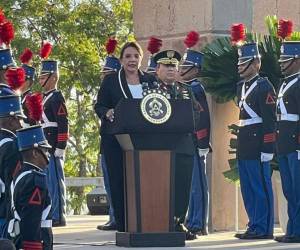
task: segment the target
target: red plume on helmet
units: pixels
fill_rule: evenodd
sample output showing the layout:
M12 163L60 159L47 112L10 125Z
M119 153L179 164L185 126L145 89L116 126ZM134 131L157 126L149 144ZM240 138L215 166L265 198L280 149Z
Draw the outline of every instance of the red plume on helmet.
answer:
M184 42L187 48L190 48L196 45L198 42L200 38L200 36L198 32L194 31L190 31L185 38Z
M160 49L162 46L162 40L153 36L151 37L150 38L148 42L147 50L152 54L154 54L160 51Z
M25 48L23 52L20 56L20 61L24 64L28 64L31 60L33 56L33 53L29 48Z
M45 42L40 50L40 57L43 59L47 59L50 54L52 50L52 46L49 42Z
M13 90L17 90L21 88L24 84L26 79L25 76L25 70L21 67L17 67L19 68L11 68L7 69L6 74L5 72L5 77L8 84Z
M29 116L29 118L37 122L41 121L42 117L43 109L43 102L42 104L43 99L42 94L38 92L31 94L26 96L26 98L25 103L28 110Z
M108 39L105 45L106 49L108 55L112 55L114 53L117 46L117 41L116 39L111 37L111 38Z
M2 24L6 19L5 15L4 14L2 9L0 9L0 24Z
M7 45L9 45L14 38L14 29L13 24L9 21L4 21L4 22L0 24L0 46L3 43Z
M289 20L284 19L280 19L278 24L278 28L277 33L278 37L284 40L286 38L290 36L291 36L291 35L293 31L293 22Z
M241 44L245 41L246 37L246 31L245 27L243 23L238 23L236 24L232 24L231 29L231 38L232 44Z

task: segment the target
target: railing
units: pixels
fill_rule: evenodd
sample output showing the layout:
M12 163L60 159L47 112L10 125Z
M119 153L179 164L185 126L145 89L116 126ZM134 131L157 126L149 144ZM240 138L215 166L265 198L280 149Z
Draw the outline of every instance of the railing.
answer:
M104 184L103 177L66 177L65 180L65 185L68 187L78 187L87 186L91 185L99 187L104 187Z

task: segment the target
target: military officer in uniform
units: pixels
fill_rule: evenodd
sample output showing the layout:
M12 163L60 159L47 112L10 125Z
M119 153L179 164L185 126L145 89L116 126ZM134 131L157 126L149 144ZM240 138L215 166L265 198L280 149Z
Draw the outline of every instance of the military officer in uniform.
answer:
M114 215L114 211L111 200L111 195L107 165L105 160L105 156L100 148L101 160L101 165L103 174L105 189L107 194L109 205L109 220L103 225L99 225L98 224L97 229L102 230L116 230L116 224ZM117 72L121 69L121 64L118 58L112 54L110 54L105 58L105 63L101 72L103 76L103 78L107 75Z
M11 211L13 218L9 221L8 231L14 242L17 249L32 250L53 250L52 222L50 217L51 205L51 200L48 191L44 170L47 166L49 162L47 150L51 148L44 135L42 127L38 125L33 126L17 130L17 134L18 148L22 155L22 168L14 178L10 188L11 196Z
M238 143L237 148L237 156L240 179L241 190L245 208L249 219L248 227L245 233L238 233L234 236L241 239L269 239L273 238L274 211L270 161L272 160L275 147L275 124L276 120L275 111L275 101L276 99L274 89L272 85L267 78L259 77L259 73L261 62L257 43L244 44L239 49L238 72L242 80L237 86L237 91L238 105L240 109L239 118L239 129L237 139Z
M52 201L53 217L53 226L66 226L66 220L65 216L66 210L66 192L64 172L63 168L65 151L69 134L68 115L64 97L61 92L57 89L57 85L59 78L58 61L50 60L43 60L39 81L44 91L44 96L43 100L44 110L42 118L42 125L46 137L49 143L53 147L49 150L50 154L50 162L48 168L46 168L47 178L50 196Z
M196 238L196 235L186 230L183 224L184 223L188 206L192 175L193 167L193 156L195 152L192 135L187 135L184 144L181 148L176 149L175 179L175 231L182 231L186 232L186 240L192 240ZM179 61L181 60L181 56L176 50L166 50L158 53L154 56L154 60L157 65L156 71L159 82L159 87L169 95L171 99L191 99L192 97L187 87L175 81L178 70Z
M275 240L285 243L300 243L300 129L299 125L300 107L300 103L299 99L300 95L300 41L291 41L289 42L283 42L281 49L281 53L279 61L282 72L285 78L278 92L277 99L277 104L276 108L278 124L277 147L279 166L282 183L283 192L288 203L288 220L286 233L284 236L276 237Z
M208 105L204 88L197 78L200 76L201 68L203 57L202 53L191 49L187 49L180 67L180 75L183 82L191 88L197 102L196 108L201 117L196 125L196 130L194 138L195 143L196 153L194 156L194 164L191 189L188 213L186 220L186 227L191 231L199 235L207 235L208 210L208 200L209 196L208 191L208 187L206 173L206 158L210 147L209 143L210 135L210 117Z

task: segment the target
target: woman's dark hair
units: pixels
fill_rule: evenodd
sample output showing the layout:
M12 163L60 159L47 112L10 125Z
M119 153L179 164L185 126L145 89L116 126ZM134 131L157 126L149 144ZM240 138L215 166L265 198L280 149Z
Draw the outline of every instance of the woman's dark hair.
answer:
M132 47L136 49L141 57L143 57L143 51L140 45L136 42L126 42L121 49L120 54L120 59L122 59L124 55L124 51L129 47Z

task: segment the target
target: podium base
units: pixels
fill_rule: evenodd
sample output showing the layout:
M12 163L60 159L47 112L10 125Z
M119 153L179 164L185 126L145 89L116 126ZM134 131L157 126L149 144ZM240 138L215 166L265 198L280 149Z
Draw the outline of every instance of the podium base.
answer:
M128 247L181 247L185 246L185 233L179 232L156 233L137 233L121 232L117 232L116 235L116 244L117 246Z

